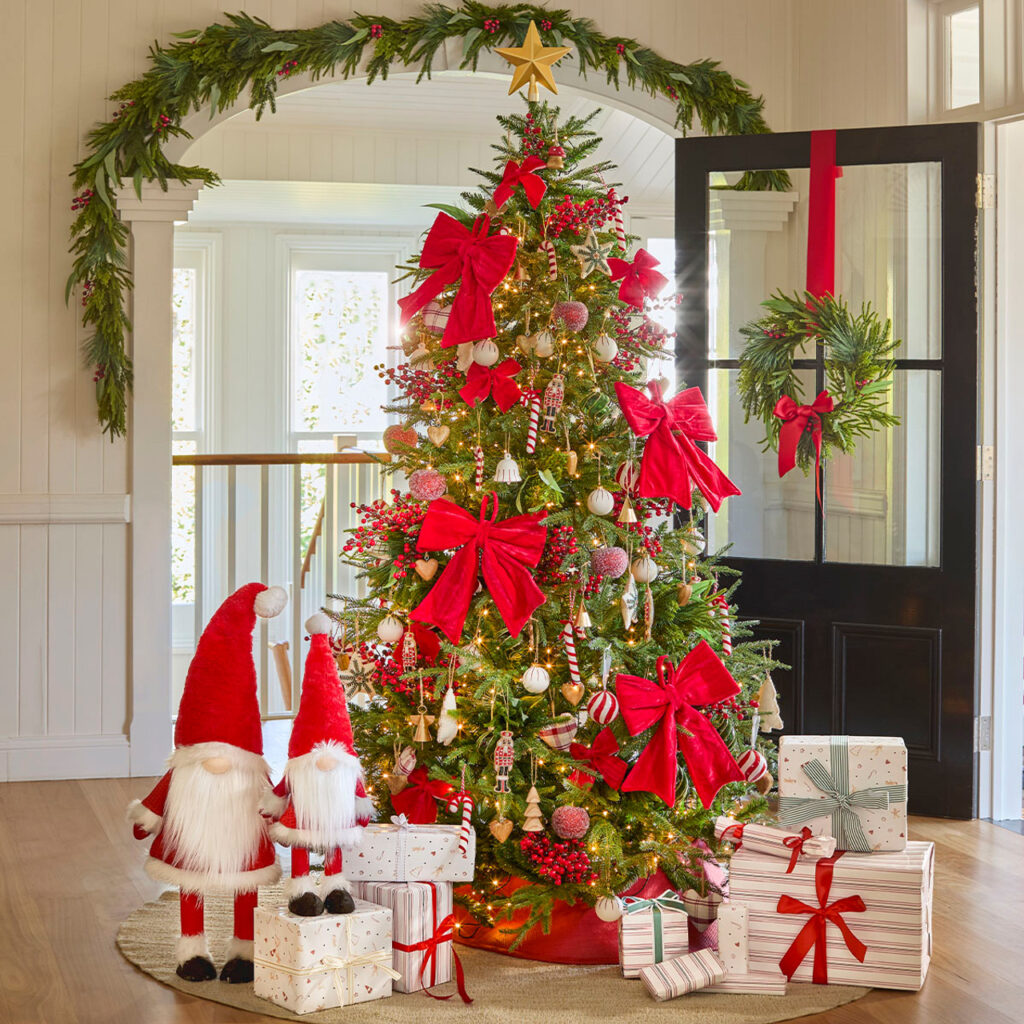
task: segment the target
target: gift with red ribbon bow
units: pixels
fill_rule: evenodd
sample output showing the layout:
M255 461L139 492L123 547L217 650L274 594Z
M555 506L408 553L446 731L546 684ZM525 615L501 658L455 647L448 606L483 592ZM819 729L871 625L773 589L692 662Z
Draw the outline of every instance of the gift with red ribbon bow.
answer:
M810 427L815 451L815 475L818 498L820 502L820 466L822 439L821 415L832 411L834 407L833 399L827 390L822 390L811 405L800 405L789 395L781 396L774 407L773 415L782 421L779 434L778 453L778 471L780 478L794 468L799 441L803 433Z
M705 452L696 445L695 441L713 441L717 439L708 409L699 388L689 388L664 402L660 382L650 381L647 385L651 397L623 382L616 382L615 387L620 407L632 431L639 437L649 437L644 449L636 490L638 496L671 498L682 508L691 508L693 486L697 487L716 513L725 498L742 493Z
M519 164L510 159L506 164L501 181L493 193L493 203L499 208L504 205L513 194L516 187L521 185L532 208L537 208L547 189L547 185L541 177L535 173L538 169L546 167L546 161L531 154Z
M490 219L485 215L478 217L471 230L444 212L438 214L427 236L419 262L420 267L434 270L433 274L411 293L398 301L403 326L418 311L440 295L443 290L461 279L441 341L443 348L467 342L492 338L497 333L490 296L514 264L518 241L514 235L504 234L488 235Z
M659 261L641 247L637 252L632 262L614 257L608 257L608 263L612 271L610 276L612 281L622 281L617 295L619 299L639 309L643 308L645 297L655 298L668 284L668 279L654 268L660 265Z
M597 734L591 746L573 742L569 748L570 756L575 760L581 762L581 767L573 770L569 777L569 781L582 788L588 788L598 776L613 789L619 790L629 768L625 760L618 756L619 744L611 729L606 728Z
M439 627L454 645L459 642L480 573L502 619L512 635L517 637L532 614L546 599L530 572L540 561L546 539L545 512L528 513L497 522L498 498L485 493L478 518L447 499L437 499L429 506L417 539L417 549L422 552L458 548L425 598L410 614L410 618L431 623ZM491 515L486 517L490 501Z
M814 836L807 826L798 833L775 827L749 822L741 823L728 816L719 816L715 823L715 837L721 841L727 840L733 843L736 851L742 847L748 851L780 858L788 858L790 863L786 873L792 873L799 860L813 861L833 855L836 848L836 839L830 836Z
M392 806L397 813L404 814L411 824L431 824L436 822L438 813L438 802L447 799L454 789L452 785L443 780L429 778L426 768L421 766L413 770L408 777L408 783L405 788L391 796Z
M522 393L518 384L512 379L522 368L515 359L507 359L492 367L487 367L477 363L472 363L467 371L466 384L459 390L459 394L468 405L473 406L484 401L490 394L503 413L509 411L519 400Z
M615 685L623 720L633 737L655 725L656 730L621 787L623 792L646 791L659 796L669 806L675 806L679 753L683 756L699 797L705 807L710 807L719 790L728 783L744 781L744 776L718 731L697 708L717 703L738 694L741 688L706 641L701 641L676 668L664 655L657 660L657 682L632 675L618 675Z

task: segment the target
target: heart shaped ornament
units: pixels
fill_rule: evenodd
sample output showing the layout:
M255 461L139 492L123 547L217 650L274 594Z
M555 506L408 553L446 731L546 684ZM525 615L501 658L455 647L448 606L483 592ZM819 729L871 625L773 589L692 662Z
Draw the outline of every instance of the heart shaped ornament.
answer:
M682 899L690 922L698 932L702 933L716 920L718 905L723 901L723 896L719 893L712 891L703 896L691 888L683 894Z
M509 819L503 817L494 819L489 824L489 831L500 843L504 843L510 836L513 829L513 822Z
M446 425L432 425L427 428L427 435L432 444L439 446L443 444L448 438L450 434L450 428Z
M436 558L420 559L416 561L414 567L417 574L425 581L430 581L437 572L439 566Z
M579 683L565 683L561 688L561 692L568 702L574 707L580 703L584 695L585 690L583 685Z

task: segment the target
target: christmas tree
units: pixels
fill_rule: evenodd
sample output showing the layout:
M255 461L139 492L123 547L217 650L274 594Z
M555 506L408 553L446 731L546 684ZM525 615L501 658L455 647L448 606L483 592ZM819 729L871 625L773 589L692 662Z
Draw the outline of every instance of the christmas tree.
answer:
M456 790L470 795L478 839L475 883L460 899L477 919L490 925L527 908L521 932L548 918L557 900L596 902L662 870L676 889L705 888L701 862L715 846L713 822L718 813L761 806L738 763L765 762L750 750L750 715L767 666L762 648L746 645L730 601L737 579L704 552L701 520L737 490L694 442L713 439L709 414L696 388L667 399L658 360L672 359L673 338L649 316L666 281L652 258L622 231L621 199L606 181L614 168L594 157L600 141L582 118L560 119L555 107L530 102L524 115L502 116L495 170L478 171L484 182L457 207L442 206L420 255L404 269L414 289L402 302L406 363L381 371L401 396L390 410L402 420L384 435L392 466L405 472L409 490L359 510L360 524L344 548L367 582L369 599L345 598L346 635L365 638L354 653L375 673L375 697L352 710L356 741L381 818L400 812L417 822L459 820L448 808ZM509 875L528 883L504 896Z

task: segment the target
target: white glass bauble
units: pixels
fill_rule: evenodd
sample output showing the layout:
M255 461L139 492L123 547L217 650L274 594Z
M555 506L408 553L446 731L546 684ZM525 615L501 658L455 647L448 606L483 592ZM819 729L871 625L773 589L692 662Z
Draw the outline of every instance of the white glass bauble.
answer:
M604 488L599 486L592 491L588 496L587 501L587 506L590 512L595 515L607 515L613 511L614 505L614 497L611 492Z
M548 688L550 684L550 677L548 672L544 667L539 664L533 664L523 673L522 682L524 687L530 694L539 694L545 692Z

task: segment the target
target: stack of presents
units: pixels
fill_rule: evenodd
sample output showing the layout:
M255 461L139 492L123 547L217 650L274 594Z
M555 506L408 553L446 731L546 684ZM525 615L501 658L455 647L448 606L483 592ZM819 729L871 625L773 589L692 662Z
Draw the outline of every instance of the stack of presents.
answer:
M304 917L291 914L286 906L257 908L255 916L254 993L298 1014L374 1000L399 992L414 992L453 980L454 970L460 995L467 1001L461 969L454 947L453 885L473 880L476 836L468 826L410 825L400 816L391 823L367 825L358 847L345 853L345 876L356 907L352 913Z
M704 909L670 891L653 900L624 899L620 930L621 967L624 977L640 977L653 997L662 1001L695 991L785 995L788 981L851 985L915 991L922 987L931 957L934 844L907 840L907 755L903 739L882 737L782 736L779 748L779 813L776 825L741 824L727 817L717 819L716 835L733 843L727 882L723 876Z

